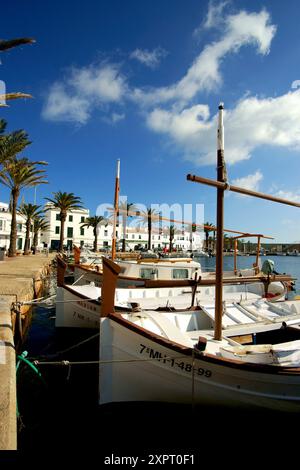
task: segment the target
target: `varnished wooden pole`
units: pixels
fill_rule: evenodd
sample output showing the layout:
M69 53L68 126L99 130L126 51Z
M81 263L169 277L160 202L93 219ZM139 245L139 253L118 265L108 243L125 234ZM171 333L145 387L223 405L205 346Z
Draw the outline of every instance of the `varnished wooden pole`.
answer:
M234 239L234 274L237 274L237 249L238 243L237 239Z
M114 204L113 225L112 244L112 248L111 259L114 260L116 255L116 233L117 217L118 213L119 197L119 190L120 186L119 182L120 178L120 160L117 160L117 169L115 185Z
M119 266L107 258L103 257L102 259L103 269L103 279L101 293L101 317L105 317L109 314L114 312L115 296L115 291L117 283L118 274L120 273L121 269Z
M257 269L259 266L259 259L260 253L261 241L261 237L259 236L258 235L257 244L256 261L256 263L255 264Z
M263 193L257 192L239 187L230 185L226 183L194 175L188 174L187 176L187 180L190 181L205 184L209 186L226 190L259 198L267 200L300 208L300 203L281 198L280 198Z
M224 233L223 229L224 225L224 187L218 187L217 192L217 214L216 218L217 222L216 258L216 277L215 300L215 327L214 340L222 340L222 326L223 304L223 257ZM217 161L217 180L224 183L226 178L225 175L224 146L223 110L224 108L222 102L219 106L218 140Z

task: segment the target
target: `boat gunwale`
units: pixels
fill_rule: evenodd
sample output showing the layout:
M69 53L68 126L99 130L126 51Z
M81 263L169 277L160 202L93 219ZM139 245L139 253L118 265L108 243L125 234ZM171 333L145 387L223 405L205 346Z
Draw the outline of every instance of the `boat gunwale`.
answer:
M213 363L222 366L227 366L241 370L245 370L253 372L258 372L276 375L285 375L295 376L300 375L300 367L287 367L268 364L246 363L241 361L220 356L216 357L215 355L186 346L184 346L178 343L148 330L127 320L118 312L111 312L106 317L110 319L132 331L139 334L144 337L165 347L188 356L194 357L206 361L204 362ZM201 337L198 338L201 342Z

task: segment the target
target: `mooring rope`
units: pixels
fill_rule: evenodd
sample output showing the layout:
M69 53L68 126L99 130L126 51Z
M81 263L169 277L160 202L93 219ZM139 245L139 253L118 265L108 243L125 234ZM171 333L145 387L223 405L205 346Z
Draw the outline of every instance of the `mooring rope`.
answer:
M57 361L44 361L34 360L32 364L39 365L51 365L60 366L81 365L92 365L97 364L101 365L119 363L126 363L147 362L160 361L158 358L144 358L146 359L140 358L142 359L120 359L112 360L78 361L71 361L67 360ZM168 356L162 358L161 362L168 360L184 359L187 356Z

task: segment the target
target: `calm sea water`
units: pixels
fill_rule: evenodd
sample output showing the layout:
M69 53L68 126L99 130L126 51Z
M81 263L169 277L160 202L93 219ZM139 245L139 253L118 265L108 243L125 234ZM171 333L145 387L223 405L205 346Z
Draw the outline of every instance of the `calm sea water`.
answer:
M283 274L289 274L296 279L295 283L296 292L292 293L292 297L295 295L300 295L300 256L262 256L261 259L261 263L268 259L272 260L274 263L274 268L276 272ZM238 256L237 261L237 266L242 269L251 267L256 260L256 256ZM202 266L203 270L213 270L215 267L215 258L214 257L210 258L202 258L198 259ZM224 256L224 270L233 270L233 265L234 261L233 256Z
M285 426L291 426L295 417L270 413L256 414L224 409L193 409L192 406L133 404L107 406L98 408L98 365L88 364L75 366L57 365L39 366L44 382L28 368L22 366L18 379L18 404L21 417L19 433L19 447L27 456L37 451L44 452L47 458L61 455L68 461L78 455L90 458L94 453L98 461L97 467L102 467L106 455L138 455L146 457L150 453L194 453L196 463L209 455L216 431L215 421L221 423L221 432L222 442L233 443L229 435L234 435L234 447L239 442L242 449L248 435L248 431L254 432L256 449L264 450L271 430L278 428L280 422ZM95 331L88 330L59 334L54 327L55 308L35 307L31 327L23 350L28 351L29 357L51 361L87 361L98 360L99 343L97 337L79 347L58 354L83 340L95 336ZM291 295L300 294L300 257L290 257L276 256L261 259L273 259L277 272L290 274L299 279L296 284L297 291ZM238 257L238 267L243 268L251 266L256 257L242 257ZM200 258L203 270L215 268L215 258ZM233 257L224 257L224 269L233 269ZM48 293L53 293L55 289L55 278L48 285ZM265 428L270 430L265 436Z

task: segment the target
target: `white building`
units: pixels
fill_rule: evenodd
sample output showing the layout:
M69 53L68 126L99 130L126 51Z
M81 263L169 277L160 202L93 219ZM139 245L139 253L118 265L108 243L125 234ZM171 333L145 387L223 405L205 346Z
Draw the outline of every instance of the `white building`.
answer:
M10 242L11 222L12 216L11 218L11 213L9 210L9 204L0 202L0 247L8 250ZM25 219L21 216L17 214L17 250L22 250L24 247L26 234Z
M89 209L77 209L67 213L67 217L64 230L64 244L66 248L71 248L73 244L89 248L93 248L94 238L92 227L81 227L85 220L89 215ZM49 210L50 202L45 207L45 217L49 225L49 230L40 233L38 246L56 250L59 245L61 224L59 216L60 212L59 209L51 208ZM126 250L133 250L147 247L148 243L148 232L146 226L135 225L135 226L128 224L126 231ZM0 246L8 250L11 226L11 214L8 209L8 204L0 202ZM154 225L152 229L152 244L151 248L161 250L165 248L169 248L169 235L168 227L164 227L160 230ZM107 226L103 225L98 226L98 249L110 249L112 245L113 226L109 223ZM173 239L173 248L180 251L191 250L191 235L188 231L178 230ZM24 249L25 237L26 233L25 220L22 216L17 215L17 228L18 232L17 243L17 249L20 250ZM203 245L203 232L194 232L192 235L192 250L201 250ZM123 229L120 223L116 230L118 249L122 249Z
M71 248L73 244L89 248L93 248L94 238L92 227L81 227L85 220L89 215L89 209L77 209L67 213L67 218L65 223L64 244L66 248ZM46 217L50 226L50 230L41 234L41 243L51 249L57 249L59 244L60 234L60 228L59 209L51 208L46 211ZM192 250L201 250L203 246L203 232L194 232L192 235L192 243L190 231L177 230L173 242L173 248L181 251ZM133 250L141 248L145 248L148 244L148 232L146 227L129 225L126 229L126 250ZM97 230L98 236L98 250L110 249L112 245L113 227L111 223L107 225L99 225ZM164 227L159 231L157 227L153 226L152 231L152 249L158 249L169 248L169 238L168 227ZM118 249L122 248L123 230L122 225L118 223L116 231Z
M73 244L79 246L83 246L83 245L92 247L94 238L93 233L93 228L82 227L81 225L89 215L89 209L75 209L67 213L64 230L64 244L67 248L71 248ZM50 227L49 230L42 233L40 238L41 242L44 246L54 250L58 249L60 237L61 224L60 223L60 213L59 209L53 208L49 209L52 203L45 204L45 217Z

